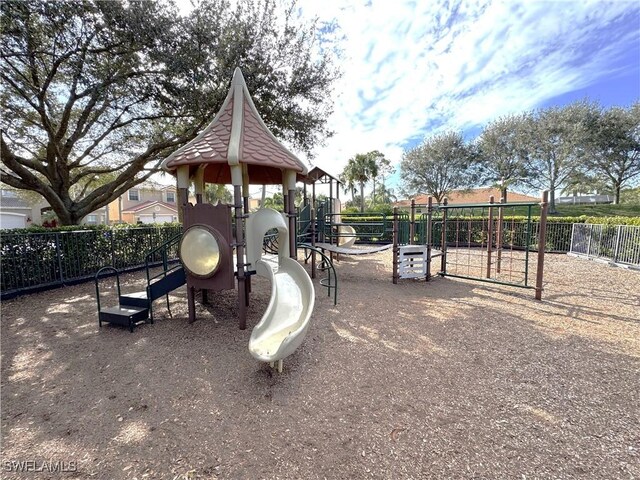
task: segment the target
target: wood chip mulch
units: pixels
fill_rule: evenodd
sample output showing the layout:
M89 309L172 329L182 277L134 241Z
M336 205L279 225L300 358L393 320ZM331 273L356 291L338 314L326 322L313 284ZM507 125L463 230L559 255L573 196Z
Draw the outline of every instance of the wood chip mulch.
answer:
M342 257L337 266L340 287L337 307L315 279L317 299L310 330L301 348L284 362L283 375L252 359L247 349L250 333L268 303L270 285L264 280L254 279L247 331L237 329L235 291L210 295L211 306L198 305L198 321L188 325L185 289L179 289L171 295L172 317L161 299L156 304L156 323L141 326L132 334L118 326L98 328L93 283L26 296L3 302L1 329L1 382L2 478L25 478L27 474L15 471L19 462L31 461L41 472L28 478L167 479L265 478L269 479L434 478L640 478L640 273L563 255L547 255L544 301L534 301L533 291L449 278L435 278L432 282L401 280L399 286L391 283L391 251L364 257ZM143 273L123 276L124 291L142 286ZM43 461L75 471L52 473Z

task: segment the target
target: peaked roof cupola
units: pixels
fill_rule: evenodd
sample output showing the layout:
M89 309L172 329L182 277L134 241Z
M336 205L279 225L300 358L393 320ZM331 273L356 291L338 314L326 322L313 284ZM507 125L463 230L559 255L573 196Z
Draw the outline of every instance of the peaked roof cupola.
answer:
M231 167L246 164L249 184L281 184L283 180L283 170L290 170L302 175L307 175L307 168L298 158L279 142L264 123L253 102L240 69L236 67L230 89L220 110L209 125L195 138L163 160L162 167L167 171L175 174L178 167L188 165L191 174L199 167L204 167L204 180L209 183L224 184L231 184Z

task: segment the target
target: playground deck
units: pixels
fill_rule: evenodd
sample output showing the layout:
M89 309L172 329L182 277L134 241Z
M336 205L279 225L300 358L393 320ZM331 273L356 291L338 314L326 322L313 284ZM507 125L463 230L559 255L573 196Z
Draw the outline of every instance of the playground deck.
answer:
M212 479L220 478L640 478L639 420L640 322L640 273L561 255L547 255L544 301L538 303L527 290L449 278L391 284L391 251L366 256L341 258L336 264L341 285L337 307L315 279L317 298L310 330L303 346L287 360L281 376L253 359L247 349L250 333L267 305L270 287L264 279L254 279L245 332L237 328L234 290L211 296L214 306L198 306L198 322L187 324L187 298L183 288L172 293L174 318L169 318L161 301L155 311L156 323L138 327L132 335L127 329L107 326L99 330L91 282L2 302L1 370L3 478L24 478L24 474L6 471L7 462L74 462L77 478L117 479L166 478ZM142 274L123 275L122 283L132 288Z

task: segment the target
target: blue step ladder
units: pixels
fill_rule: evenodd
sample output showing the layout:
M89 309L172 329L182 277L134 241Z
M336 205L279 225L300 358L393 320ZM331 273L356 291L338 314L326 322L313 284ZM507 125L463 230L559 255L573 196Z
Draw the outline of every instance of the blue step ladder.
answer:
M95 275L95 281L99 326L104 322L128 327L132 333L137 324L149 321L153 324L153 302L163 296L166 297L167 308L171 316L169 293L186 283L186 274L180 262L168 260L170 250L177 247L182 235L178 234L146 255L145 262L147 285L145 290L122 294L121 290L118 270L111 266L101 268ZM101 308L99 283L100 277L108 272L115 275L119 305L105 308ZM161 266L159 274L151 275L151 269Z

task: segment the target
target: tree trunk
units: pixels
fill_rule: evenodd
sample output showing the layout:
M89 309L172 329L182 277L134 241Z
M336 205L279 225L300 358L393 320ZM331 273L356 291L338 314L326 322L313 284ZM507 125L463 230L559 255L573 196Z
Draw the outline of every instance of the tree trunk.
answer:
M558 213L557 212L555 205L555 188L554 190L553 188L549 190L549 208L548 212L552 214Z
M501 190L501 198L504 199L505 204L508 200L507 199L507 187L502 187Z
M360 182L360 204L361 202L360 208L360 212L363 213L364 213L365 206L364 195L364 182Z
M618 205L620 201L620 193L621 187L620 183L618 183L615 185L615 189L614 204L617 205Z
M375 187L376 179L374 176L373 183L372 201L371 204L372 206L376 204L375 191Z

